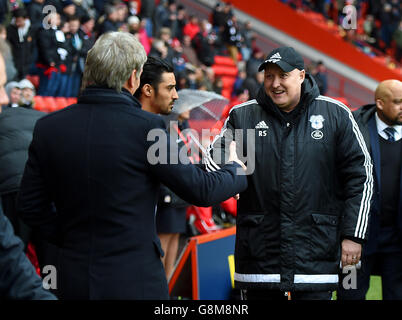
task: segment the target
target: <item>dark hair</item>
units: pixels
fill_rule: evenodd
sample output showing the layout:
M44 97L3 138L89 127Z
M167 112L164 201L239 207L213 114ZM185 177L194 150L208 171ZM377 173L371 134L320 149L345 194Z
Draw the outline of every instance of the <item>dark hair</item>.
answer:
M156 93L158 87L161 82L162 74L166 72L167 73L174 73L174 69L173 66L163 59L151 56L148 56L147 60L143 67L143 71L140 78L140 85L134 95L138 99L141 95L141 90L145 84L151 85L154 89Z
M19 8L13 11L13 17L17 18L21 17L26 18L28 17L27 11L23 8Z
M67 20L68 22L73 21L79 21L81 25L81 21L79 17L75 15L71 15L67 17Z

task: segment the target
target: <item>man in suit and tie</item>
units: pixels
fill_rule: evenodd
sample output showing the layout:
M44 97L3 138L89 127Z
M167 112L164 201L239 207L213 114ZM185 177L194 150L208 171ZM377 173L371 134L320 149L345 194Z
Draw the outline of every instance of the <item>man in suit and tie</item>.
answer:
M155 213L160 183L164 184L186 201L205 206L220 202L244 190L247 186L246 177L240 173L244 164L238 159L232 144L230 160L218 172L208 173L194 165L182 163L169 147L170 139L160 116L141 109L141 104L133 95L139 86L143 66L147 58L144 49L135 36L124 32L111 32L102 35L88 52L83 77L83 90L76 104L42 118L36 124L19 195L19 212L26 223L37 230L51 243L57 246L58 252L50 257L57 268L57 296L63 299L169 299L167 281L160 257L163 253L156 233L155 222ZM150 152L156 143L151 137L159 136L159 154Z
M353 113L355 117L373 159L375 187L372 206L368 242L363 246L362 267L357 272L356 289L347 290L340 285L338 292L338 299L345 300L364 300L369 287L370 275L375 274L381 275L383 300L402 300L402 294L402 169L401 165L402 161L402 82L397 80L385 80L379 84L375 92L375 104L365 105Z

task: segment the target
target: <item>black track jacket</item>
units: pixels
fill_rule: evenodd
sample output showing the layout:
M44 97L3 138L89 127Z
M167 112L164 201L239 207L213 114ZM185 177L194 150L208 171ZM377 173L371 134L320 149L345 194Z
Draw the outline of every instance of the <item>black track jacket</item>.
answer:
M350 238L364 241L366 237L372 191L372 163L364 141L350 110L339 101L320 95L314 80L307 74L302 87L302 96L293 118L286 120L282 113L267 95L262 86L256 99L233 107L224 126L209 148L212 159L222 154L225 139L232 140L234 132L236 140L243 139L236 144L244 148L237 153L247 155L247 168L254 171L248 176L248 188L241 194L238 204L237 229L235 252L235 287L242 288L261 287L286 291L299 290L332 290L337 288L342 238ZM246 130L236 134L232 129L250 129L248 141ZM207 167L213 168L215 164L211 160Z

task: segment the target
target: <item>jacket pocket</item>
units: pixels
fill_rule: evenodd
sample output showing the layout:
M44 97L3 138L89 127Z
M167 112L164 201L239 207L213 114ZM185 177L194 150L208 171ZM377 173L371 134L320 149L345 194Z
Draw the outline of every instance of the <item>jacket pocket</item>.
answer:
M254 213L245 215L238 216L237 225L236 248L236 252L237 258L242 259L259 259L264 257L265 253L264 229L263 226L264 217L264 213Z
M311 260L320 261L334 261L338 259L338 252L340 248L339 238L338 233L338 228L339 220L338 216L330 215L326 214L312 213L311 218L312 227L311 225L310 246L310 256Z

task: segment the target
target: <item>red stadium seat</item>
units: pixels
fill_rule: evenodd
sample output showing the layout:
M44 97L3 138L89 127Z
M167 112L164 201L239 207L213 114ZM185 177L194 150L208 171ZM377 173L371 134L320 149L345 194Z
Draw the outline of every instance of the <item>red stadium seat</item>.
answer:
M237 67L236 66L234 62L231 57L223 56L215 56L214 59L214 65L221 65Z
M48 111L47 107L44 100L42 96L34 96L34 104L33 108L39 111L46 112Z
M55 97L55 100L57 105L57 109L59 110L64 108L68 106L68 100L64 97Z
M212 68L215 74L215 76L229 76L236 77L238 72L237 68L233 66L219 65L213 65Z
M77 103L77 98L75 97L67 97L66 100L67 98L68 105L75 104Z
M43 96L43 99L45 104L48 111L49 112L53 112L58 110L58 106L56 101L54 97L48 96Z

